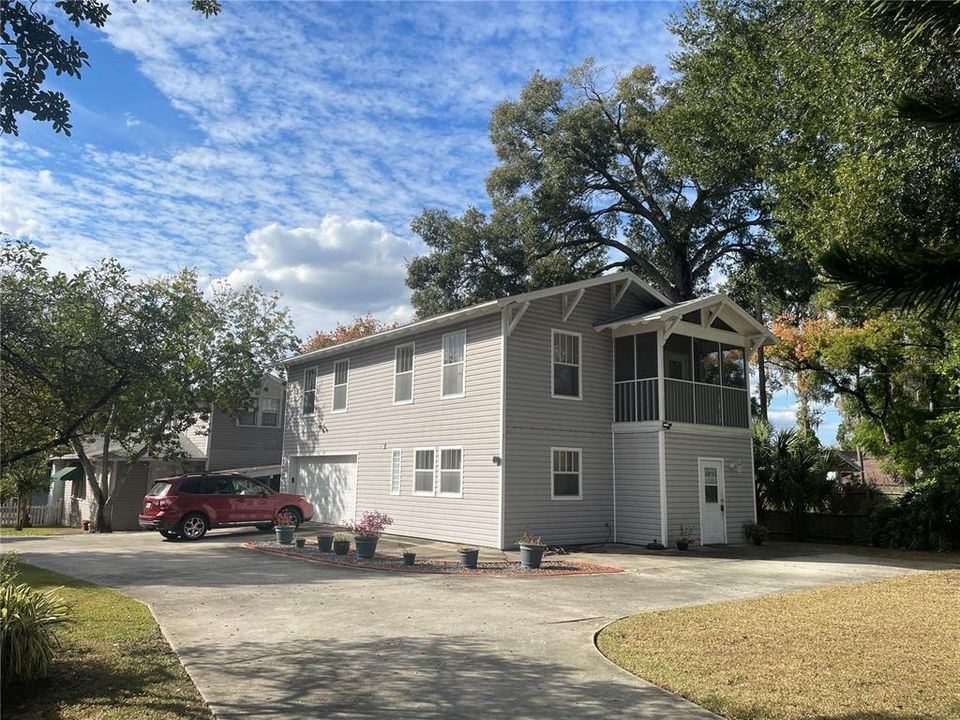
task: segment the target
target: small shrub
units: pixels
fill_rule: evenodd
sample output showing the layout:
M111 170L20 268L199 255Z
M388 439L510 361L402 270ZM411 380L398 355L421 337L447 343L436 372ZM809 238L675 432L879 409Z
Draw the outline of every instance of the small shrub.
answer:
M28 682L35 679L45 677L59 643L55 633L56 626L68 621L69 607L54 591L40 592L25 584L5 583L0 590L0 664L3 685Z
M541 536L536 535L526 530L524 530L520 535L518 539L518 544L523 545L536 546L541 547L545 545Z
M363 513L359 521L350 527L357 537L366 538L375 538L379 539L383 534L386 527L393 524L393 519L389 516L383 513L376 511L368 511Z
M769 529L764 525L751 522L743 524L743 533L746 540L758 545L768 538L769 534Z
M334 542L351 542L354 536L350 533L346 532L336 532L333 537Z
M0 584L5 585L12 583L19 575L19 557L14 553L8 553L0 556Z
M921 550L950 551L960 549L960 494L936 478L919 482L894 503L875 507L870 517L870 539L873 546Z

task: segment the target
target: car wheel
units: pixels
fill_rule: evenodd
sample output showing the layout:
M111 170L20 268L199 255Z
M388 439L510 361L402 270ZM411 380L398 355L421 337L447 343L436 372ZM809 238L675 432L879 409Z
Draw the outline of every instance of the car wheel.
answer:
M273 523L265 523L256 525L256 530L262 533L267 533L272 531L274 527L275 527Z
M291 524L297 528L302 521L302 516L298 508L291 506L286 506L277 513L278 524ZM280 522L285 519L287 520L284 522Z
M160 530L159 532L164 538L172 540L178 538L179 536L176 532L168 530Z
M201 539L206 533L209 528L209 524L205 517L198 513L191 513L182 518L178 526L178 535L189 541L193 541Z

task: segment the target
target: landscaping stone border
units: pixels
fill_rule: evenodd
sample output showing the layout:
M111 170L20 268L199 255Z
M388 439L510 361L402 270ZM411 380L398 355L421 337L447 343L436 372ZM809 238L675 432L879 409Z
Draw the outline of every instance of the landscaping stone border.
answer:
M457 561L451 561L431 559L419 561L413 566L405 566L400 557L378 553L373 560L358 560L354 552L341 556L319 551L318 546L315 542L308 544L301 550L293 546L280 546L274 541L244 543L243 548L329 566L402 573L499 577L550 577L580 575L611 574L624 572L621 568L596 563L568 560L544 560L539 570L522 569L519 562L500 561L494 562L480 562L475 570L462 568Z

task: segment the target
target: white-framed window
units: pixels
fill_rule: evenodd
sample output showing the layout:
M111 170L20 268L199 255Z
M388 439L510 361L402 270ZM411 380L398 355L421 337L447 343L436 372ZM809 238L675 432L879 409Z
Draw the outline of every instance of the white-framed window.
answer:
M552 360L551 367L551 393L553 398L581 399L581 334L555 329L551 333Z
M279 427L280 405L280 398L274 398L264 397L259 400L260 418L259 426L266 427Z
M238 426L257 426L259 406L258 398L251 396L247 409L239 414L236 421Z
M563 499L582 499L581 448L559 448L553 447L551 451L551 498L556 500Z
M440 458L438 495L445 496L462 497L462 471L463 452L461 447L439 448Z
M435 493L435 460L436 452L434 448L422 448L414 450L414 463L413 494L418 495L428 495L433 496Z
M313 415L316 410L316 397L317 369L313 367L304 370L303 383L302 410L302 415Z
M338 360L334 363L333 382L333 393L332 412L342 412L347 410L347 402L349 371L350 362L349 359Z
M398 448L392 449L391 459L390 495L401 495L402 474L402 451Z
M441 394L442 398L461 397L465 395L465 352L466 330L462 330L442 336L442 363Z
M408 404L413 402L415 344L411 342L395 346L394 402L395 405L402 404Z

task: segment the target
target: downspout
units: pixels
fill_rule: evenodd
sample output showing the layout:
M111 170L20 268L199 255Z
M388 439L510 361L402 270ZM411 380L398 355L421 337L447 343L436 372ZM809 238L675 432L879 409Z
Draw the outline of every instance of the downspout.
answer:
M658 379L658 414L661 424L657 431L658 439L660 499L661 529L661 541L665 546L669 545L668 538L667 480L666 476L665 423L665 396L664 363L664 328L662 324L657 331L657 357Z

